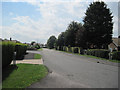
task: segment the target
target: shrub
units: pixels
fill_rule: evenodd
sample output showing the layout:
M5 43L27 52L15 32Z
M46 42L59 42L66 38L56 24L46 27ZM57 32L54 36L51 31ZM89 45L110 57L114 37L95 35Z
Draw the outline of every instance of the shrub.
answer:
M90 55L98 57L104 58L108 59L109 57L109 51L108 50L100 49L90 49L88 50L87 51L87 55Z
M68 52L68 47L65 46L65 51Z
M63 51L63 46L57 46L59 47L58 50Z
M112 59L115 60L120 60L120 51L116 51L112 53Z
M27 50L37 50L35 47L31 45L27 45Z
M15 48L15 43L10 41L4 41L0 43L0 47L2 47L2 67L4 68L8 66L11 62L13 59L14 52Z
M68 47L68 52L72 52L72 47Z
M27 45L25 44L20 43L16 43L15 49L16 53L16 59L23 59L23 55L25 54L27 49Z
M66 51L66 46L63 46L63 51Z
M78 47L74 47L73 49L73 53L79 53L79 48Z

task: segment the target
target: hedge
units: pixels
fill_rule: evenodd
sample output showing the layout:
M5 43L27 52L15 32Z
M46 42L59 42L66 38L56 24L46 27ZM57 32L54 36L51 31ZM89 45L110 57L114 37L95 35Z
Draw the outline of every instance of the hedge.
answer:
M72 47L68 47L68 52L72 52Z
M74 47L73 49L73 53L79 53L79 48L78 47Z
M90 55L98 57L104 58L108 59L109 57L109 51L108 50L100 49L88 49L86 53L88 55Z
M25 54L27 49L27 45L25 44L20 43L16 43L15 49L16 53L16 59L23 59L23 55Z
M115 60L120 60L120 51L115 51L117 52L112 52L112 59Z
M1 42L0 43L0 47L2 47L2 67L4 68L8 66L12 61L14 57L13 58L14 55L15 50L16 52L16 59L18 59L23 56L26 52L27 48L27 45L25 44L19 43L15 43L11 41L3 41Z
M2 67L4 68L8 66L11 62L13 59L14 52L15 48L15 43L10 41L4 41L0 43L0 47L3 47L2 48ZM1 45L2 45L3 46L1 46Z

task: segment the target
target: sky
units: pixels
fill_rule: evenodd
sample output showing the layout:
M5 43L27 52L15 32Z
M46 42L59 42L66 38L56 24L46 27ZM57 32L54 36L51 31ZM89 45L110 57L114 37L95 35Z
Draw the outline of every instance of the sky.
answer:
M2 31L2 33L0 33L0 37L8 39L11 37L12 39L17 40L23 42L28 42L35 41L39 43L46 43L48 38L52 35L55 35L57 38L60 33L65 31L70 23L70 22L75 21L82 23L83 23L83 19L85 15L86 10L90 3L94 1L92 0L50 0L8 0L2 0L4 1L0 2L0 12L2 12L0 15L0 27ZM114 24L113 29L113 37L117 37L118 35L118 0L103 0L108 6L108 7L113 14L112 15L114 16L113 19Z

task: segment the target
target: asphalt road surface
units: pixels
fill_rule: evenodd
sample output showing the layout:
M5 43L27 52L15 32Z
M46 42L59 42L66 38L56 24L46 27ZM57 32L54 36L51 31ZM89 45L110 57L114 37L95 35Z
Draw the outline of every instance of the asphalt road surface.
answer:
M43 79L40 81L33 84L29 87L27 88L118 88L118 68L117 66L105 64L101 63L97 63L96 60L98 59L95 59L87 57L71 54L59 51L47 49L43 49L43 51L28 51L34 53L39 53L41 54L44 61L44 66L45 64L48 68L50 73Z

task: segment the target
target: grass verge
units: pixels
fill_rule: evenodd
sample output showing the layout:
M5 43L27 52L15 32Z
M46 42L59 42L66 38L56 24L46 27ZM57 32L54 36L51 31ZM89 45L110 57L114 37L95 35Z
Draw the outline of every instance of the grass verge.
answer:
M42 56L39 54L34 54L34 59L41 59Z
M3 75L4 78L2 82L2 88L25 88L29 86L33 83L39 80L40 80L46 76L48 72L46 67L43 65L26 64L25 64L17 64L13 69L13 65L11 65L7 68L4 70ZM9 75L6 77L4 76Z
M69 52L65 51L60 51L63 52L72 54L77 55L88 57L97 59L110 61L111 62L120 63L120 61L118 60L111 60L107 59L94 56L88 55L83 55L76 53ZM55 50L58 51L60 50Z
M41 48L37 50L41 51L44 50L42 49L44 48Z

